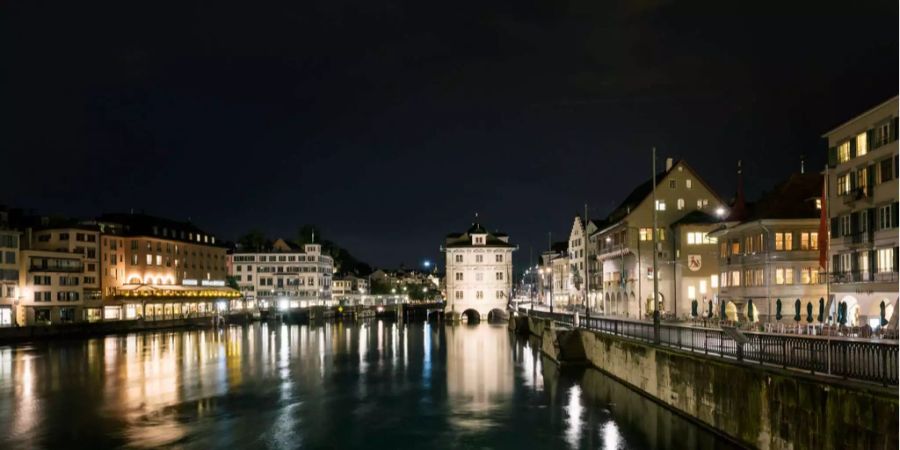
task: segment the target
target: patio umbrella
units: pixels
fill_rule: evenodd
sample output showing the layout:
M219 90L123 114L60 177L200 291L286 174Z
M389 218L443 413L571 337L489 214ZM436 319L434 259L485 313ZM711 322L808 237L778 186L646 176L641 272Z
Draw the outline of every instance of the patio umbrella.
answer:
M781 315L782 307L782 303L780 299L777 299L776 302L776 317L775 315L776 320L780 321L782 318L782 313Z
M691 303L691 313L692 317L697 317L698 315L698 303L696 299L693 299Z
M820 298L819 301L819 309L818 320L820 323L824 323L825 315L825 305L824 298Z
M748 300L748 319L750 322L754 322L754 309L753 305L752 300Z
M846 303L842 301L839 305L838 310L838 320L839 324L843 326L844 325L846 324Z
M889 323L886 319L886 305L883 299L880 303L880 323L883 328L885 326Z
M712 300L709 300L708 305L708 318L710 318L711 319L713 315L713 304Z
M798 298L795 302L795 313L794 318L795 322L799 322L801 319L801 303L799 299Z
M813 322L813 306L811 302L807 302L807 322L809 323Z
M724 301L721 301L720 299L720 316L721 320L726 320L726 307Z

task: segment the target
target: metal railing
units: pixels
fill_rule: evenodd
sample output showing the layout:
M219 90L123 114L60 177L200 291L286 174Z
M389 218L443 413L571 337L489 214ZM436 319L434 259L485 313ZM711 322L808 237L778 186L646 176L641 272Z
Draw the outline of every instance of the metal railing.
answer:
M863 339L792 335L751 332L741 332L746 342L737 342L730 333L722 329L660 324L659 341L660 345L710 356L780 367L784 369L800 370L815 375L824 375L894 386L898 385L898 341L876 341ZM654 325L650 322L615 319L600 317L581 317L578 327L631 339L654 345ZM520 313L548 319L570 326L574 326L574 316L566 313L536 311L519 308Z

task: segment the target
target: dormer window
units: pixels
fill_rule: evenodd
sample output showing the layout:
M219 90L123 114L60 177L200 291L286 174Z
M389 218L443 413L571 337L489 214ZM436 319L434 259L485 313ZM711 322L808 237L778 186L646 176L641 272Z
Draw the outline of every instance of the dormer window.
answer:
M485 245L485 237L487 236L482 234L472 235L472 244L475 245Z

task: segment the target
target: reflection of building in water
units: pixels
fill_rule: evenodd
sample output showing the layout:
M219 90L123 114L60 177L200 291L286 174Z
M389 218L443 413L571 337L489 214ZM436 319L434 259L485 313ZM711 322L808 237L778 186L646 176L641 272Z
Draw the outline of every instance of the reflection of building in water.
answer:
M457 426L470 429L481 429L492 424L487 420L493 416L492 411L509 403L512 395L514 376L508 334L505 327L494 327L483 324L478 326L446 327L447 387L453 420L458 420Z

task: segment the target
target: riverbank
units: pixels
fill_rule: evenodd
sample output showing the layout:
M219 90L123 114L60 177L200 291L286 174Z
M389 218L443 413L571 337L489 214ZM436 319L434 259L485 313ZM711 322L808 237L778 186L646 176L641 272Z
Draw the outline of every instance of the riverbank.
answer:
M748 447L766 449L878 449L897 448L898 401L896 388L819 377L750 363L705 357L698 354L589 330L560 328L547 320L534 317L517 317L509 323L514 331L526 331L541 339L541 351L557 363L588 364L674 411Z
M138 319L132 320L105 321L92 323L86 322L66 324L58 324L50 326L33 326L0 328L0 345L49 339L58 339L79 338L147 331L174 329L208 328L217 325L213 316L146 321ZM253 320L252 316L246 312L241 314L231 314L223 317L226 323L245 323Z

